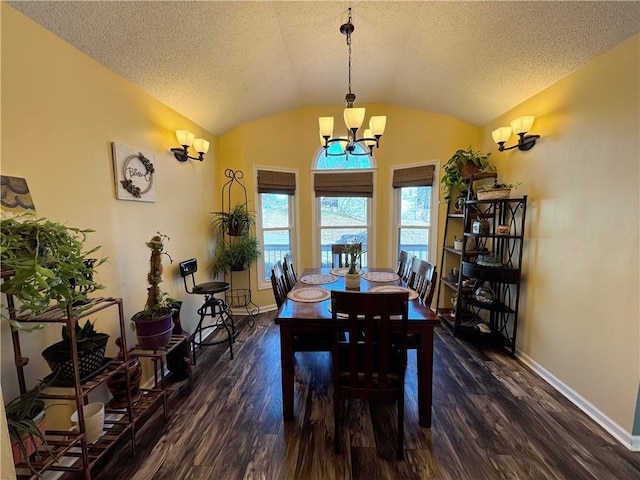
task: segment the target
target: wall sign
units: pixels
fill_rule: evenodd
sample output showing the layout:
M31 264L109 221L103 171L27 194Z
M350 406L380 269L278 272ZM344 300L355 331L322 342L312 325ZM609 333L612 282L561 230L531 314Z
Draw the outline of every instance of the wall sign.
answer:
M151 202L156 202L156 176L154 160L151 154L136 150L121 144L112 143L116 195L116 199Z
M2 218L10 218L25 213L36 213L35 207L25 178L1 175L0 177L1 191L1 206Z

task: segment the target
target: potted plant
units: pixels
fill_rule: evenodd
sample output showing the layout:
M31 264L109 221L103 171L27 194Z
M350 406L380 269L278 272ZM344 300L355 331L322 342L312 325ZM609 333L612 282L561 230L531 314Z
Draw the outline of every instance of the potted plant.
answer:
M359 289L360 285L360 274L358 271L357 265L361 258L363 252L362 243L353 241L347 244L344 249L348 257L349 268L347 273L345 275L345 287L348 289Z
M77 322L74 330L77 349L79 373L81 380L89 377L103 366L106 347L109 338L109 334L97 332L92 322L88 319L82 328ZM62 340L46 348L42 354L59 381L73 381L74 376L71 336L68 328L65 324L62 328Z
M251 226L255 225L255 216L254 212L250 211L245 203L238 203L229 212L212 212L212 223L217 230L227 232L229 236L240 236L247 235Z
M510 193L512 189L517 189L520 183L513 183L509 184L496 182L489 186L485 186L479 187L476 193L478 200L482 200L505 199L510 197Z
M148 293L145 308L132 316L132 326L136 333L139 347L143 349L154 349L162 347L169 343L173 327L172 318L173 310L167 302L166 294L160 290L159 285L162 280L163 267L162 262L162 255L167 255L172 264L172 259L164 249L164 243L170 239L166 236L158 232L146 245L151 250L150 259L150 268L147 278L150 287L146 288Z
M444 166L444 174L441 179L442 186L445 200L449 201L452 197L453 192L457 190L463 197L468 190L468 186L466 182L466 177L471 174L488 170L494 171L495 167L489 164L490 153L485 154L478 151L474 151L471 146L467 150L461 149L457 150Z
M36 218L31 215L22 215L1 221L0 259L5 280L1 287L2 293L14 295L21 301L19 312L29 312L32 317L53 305L65 310L68 304L79 305L85 301L88 293L104 287L93 280L95 269L104 262L104 258L97 262L90 258L100 247L84 250L84 243L87 237L93 230L70 227L42 218ZM18 322L12 322L13 328L22 328Z
M227 240L223 238L219 240L214 251L214 256L210 271L213 277L224 272L245 270L249 267L260 257L261 253L258 239L250 235Z
M30 458L32 454L36 452L41 445L48 445L44 435L45 423L45 402L38 398L45 385L40 381L34 388L14 399L6 405L5 410L9 435L11 441L14 464L26 462L33 473L37 473L32 467Z

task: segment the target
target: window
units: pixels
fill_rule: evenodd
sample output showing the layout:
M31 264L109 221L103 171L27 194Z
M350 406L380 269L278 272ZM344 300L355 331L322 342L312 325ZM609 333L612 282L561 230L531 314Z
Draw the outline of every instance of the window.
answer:
M258 188L258 233L263 249L263 254L258 264L258 272L260 283L270 282L271 268L276 262L283 259L286 254L290 252L295 256L293 245L295 236L294 225L294 216L295 172L282 172L262 170L258 170L258 178L257 182Z
M432 186L434 166L429 164L424 166L396 169L393 173L393 186L395 190L395 216L397 220L397 252L404 250L424 260L433 261L432 256L433 252L429 247L435 240L435 232L431 230L434 224L432 213L436 202L433 197L435 193Z
M343 244L355 241L362 243L364 252L361 259L361 266L367 267L370 249L371 219L371 200L373 193L373 183L372 158L368 155L351 155L341 154L338 144L332 144L329 148L327 156L322 149L316 156L315 168L326 171L315 172L313 181L316 198L317 237L319 241L319 262L321 267L332 267L331 244ZM355 153L364 153L364 149L357 144Z

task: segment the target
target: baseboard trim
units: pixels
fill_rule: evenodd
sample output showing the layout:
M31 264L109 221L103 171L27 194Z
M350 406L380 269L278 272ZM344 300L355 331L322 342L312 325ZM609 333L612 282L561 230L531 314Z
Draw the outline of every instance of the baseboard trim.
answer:
M526 365L548 383L564 396L609 433L620 443L633 452L640 452L640 435L633 435L608 417L596 407L582 396L569 387L530 357L518 349L516 355L519 360Z

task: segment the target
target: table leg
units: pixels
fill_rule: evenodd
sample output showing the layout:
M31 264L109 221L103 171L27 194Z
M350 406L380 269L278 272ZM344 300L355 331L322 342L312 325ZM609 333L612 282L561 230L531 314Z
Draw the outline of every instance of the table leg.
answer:
M291 328L284 325L280 325L281 361L282 390L283 412L283 417L284 421L291 421L294 417L294 372L293 333Z
M418 398L419 416L419 422L422 427L431 427L432 390L433 372L433 345L434 333L433 326L426 326L421 328L417 351Z

